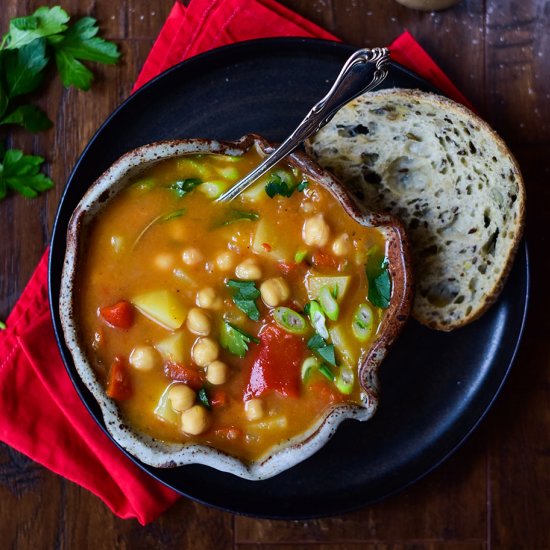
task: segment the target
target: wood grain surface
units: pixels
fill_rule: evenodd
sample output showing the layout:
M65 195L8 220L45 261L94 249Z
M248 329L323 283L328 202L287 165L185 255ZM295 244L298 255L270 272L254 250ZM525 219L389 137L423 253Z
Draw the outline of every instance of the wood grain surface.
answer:
M465 445L431 475L386 501L351 514L305 522L255 520L217 511L184 499L148 527L140 527L137 522L118 520L97 497L43 468L4 445L0 445L0 548L169 548L216 549L235 548L253 550L304 548L339 550L347 548L384 549L415 548L465 550L483 548L550 549L550 346L548 314L550 307L548 225L550 205L550 4L549 0L466 0L446 12L424 13L407 9L390 0L281 0L285 4L354 45L367 46L387 44L406 27L510 145L524 172L528 195L528 233L532 266L532 297L528 325L516 364L502 393L486 419ZM0 320L6 317L22 291L49 240L55 211L67 177L81 150L107 115L127 96L153 42L172 5L172 0L59 0L63 7L76 16L89 14L99 19L103 32L121 46L124 61L114 67L93 67L98 79L89 93L63 89L56 78L47 84L47 91L37 100L55 122L52 130L35 135L13 130L8 136L8 144L47 157L47 168L57 187L33 201L12 195L0 203ZM28 14L45 1L35 0L1 0L0 32L5 33L9 17Z

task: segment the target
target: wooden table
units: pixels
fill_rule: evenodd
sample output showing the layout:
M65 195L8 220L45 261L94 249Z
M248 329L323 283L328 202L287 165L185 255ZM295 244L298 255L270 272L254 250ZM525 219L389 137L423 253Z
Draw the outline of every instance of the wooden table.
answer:
M549 329L550 293L547 289L550 264L548 229L550 195L550 5L548 0L466 0L454 8L440 13L421 13L404 8L390 0L283 0L285 4L355 45L375 46L390 42L406 26L486 118L504 137L521 163L528 189L528 236L532 263L533 297L528 324L517 362L501 396L480 428L453 457L422 481L398 495L369 508L340 517L303 522L254 520L217 511L184 499L154 523L142 529L135 521L120 521L92 494L48 471L7 447L0 446L0 547L5 548L134 548L175 545L192 549L209 548L353 548L550 548L550 344ZM71 14L96 16L107 36L121 44L124 61L115 67L93 68L99 79L89 93L62 89L58 81L52 81L39 102L55 121L54 129L34 136L17 130L8 135L10 144L47 157L49 173L57 183L55 189L32 201L13 195L0 203L2 234L0 241L0 318L5 318L22 291L49 240L53 220L63 186L76 159L100 123L125 98L172 4L171 0L64 0L63 5ZM8 18L33 12L41 0L3 0L0 31L5 32Z

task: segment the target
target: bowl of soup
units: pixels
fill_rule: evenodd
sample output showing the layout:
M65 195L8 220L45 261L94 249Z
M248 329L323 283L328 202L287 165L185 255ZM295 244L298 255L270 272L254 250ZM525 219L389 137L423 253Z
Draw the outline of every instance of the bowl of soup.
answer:
M104 425L115 441L140 461L155 467L176 467L197 462L252 480L267 479L306 459L321 448L344 419L369 420L378 407L378 367L408 318L411 300L411 281L405 235L401 226L392 216L372 212L354 202L339 182L300 152L291 155L228 204L215 200L264 159L274 148L259 136L249 135L236 142L192 139L155 143L131 151L114 163L89 189L71 217L61 287L60 310L64 337L78 374L98 402Z

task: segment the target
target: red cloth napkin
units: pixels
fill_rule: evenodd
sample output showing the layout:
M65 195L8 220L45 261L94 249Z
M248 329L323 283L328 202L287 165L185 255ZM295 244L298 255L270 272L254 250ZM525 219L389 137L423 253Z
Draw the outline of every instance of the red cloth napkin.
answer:
M153 520L177 499L178 495L143 472L112 443L94 421L80 400L65 370L54 338L47 293L47 252L42 258L28 285L7 320L7 329L0 333L0 440L4 442L48 468L88 489L101 498L114 513L123 518L135 518L143 525ZM277 36L296 36L335 39L332 35L272 0L193 0L188 8L179 3L175 4L137 80L135 89L166 69L188 57L218 46L248 39ZM393 58L429 80L454 99L466 103L465 99L410 35L406 31L391 46Z

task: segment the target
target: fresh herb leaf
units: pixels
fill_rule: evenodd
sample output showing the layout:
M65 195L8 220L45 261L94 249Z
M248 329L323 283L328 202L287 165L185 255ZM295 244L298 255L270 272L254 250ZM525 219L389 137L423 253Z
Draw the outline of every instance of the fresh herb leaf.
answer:
M37 39L32 42L24 46L17 50L10 50L5 52L3 58L4 69L7 87L6 89L7 95L11 98L24 94L32 92L38 88L42 82L44 74L44 70L50 58L46 54L46 39Z
M233 294L232 298L236 306L242 311L251 319L258 322L260 314L255 301L260 296L260 292L256 287L254 281L242 281L230 279L227 283L227 287L238 290Z
M180 217L184 215L186 211L185 209L181 209L165 214L159 217L156 221L163 223Z
M223 321L220 333L220 343L223 348L228 350L229 352L242 358L248 350L248 345L252 342L258 344L260 340L245 332L239 328L226 321Z
M270 179L265 186L265 192L270 198L274 198L277 194L287 198L291 196L294 191L294 187L286 181L283 180L280 175L276 174L272 174Z
M366 273L368 281L368 300L375 306L384 309L388 308L390 302L391 292L391 280L388 268L388 263L387 258L380 254L377 249L371 254L369 254L366 269Z
M66 23L69 21L69 15L59 6L55 6L51 8L45 7L40 7L30 16L15 18L10 21L9 32L4 38L7 49L17 49L30 43L36 39L51 36L61 33L67 29Z
M6 196L8 189L11 189L28 198L34 198L40 193L53 187L53 181L43 173L40 173L40 168L44 161L44 157L29 155L24 155L21 150L11 149L3 152L0 162L0 200Z
M203 406L208 409L211 409L211 403L208 396L206 389L206 388L202 387L199 391L197 395L198 399Z
M304 179L297 185L296 189L298 192L302 192L307 188L309 184L308 180Z
M36 132L50 128L52 123L45 113L39 108L33 105L21 105L5 117L0 120L0 125L17 124L32 132Z
M186 209L180 209L168 213L159 215L146 225L135 240L133 246L134 249L143 237L148 230L154 225L158 223L164 223L180 217L186 213Z
M0 330L5 330L7 328L6 324L2 321L0 321Z
M188 178L183 180L179 180L171 184L168 188L175 192L177 196L181 198L201 184L202 180L195 178Z
M334 345L328 344L323 337L316 333L307 341L307 346L315 352L325 361L335 366L336 366L336 362Z
M252 211L243 211L235 209L231 209L228 216L225 221L218 225L221 226L226 226L236 222L246 220L253 221L257 221L259 218L259 213Z
M97 21L90 17L84 17L78 21L65 32L60 40L49 40L55 51L55 60L62 81L65 87L73 86L83 90L88 90L93 80L93 73L78 60L95 61L107 64L113 64L117 62L120 56L117 46L113 43L96 36L98 32Z

